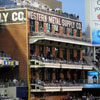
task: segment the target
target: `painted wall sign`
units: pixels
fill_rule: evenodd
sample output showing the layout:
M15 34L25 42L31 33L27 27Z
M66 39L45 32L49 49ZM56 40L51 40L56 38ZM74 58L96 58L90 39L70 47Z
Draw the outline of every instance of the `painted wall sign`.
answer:
M0 11L0 24L14 23L21 23L26 21L26 10L24 9L17 9L19 10L15 9L17 10L8 10Z
M74 28L79 29L81 30L82 28L82 23L77 21L72 20L60 17L61 16L50 15L45 13L45 14L41 12L42 13L32 10L33 11L29 10L28 13L28 17L29 19L41 21L50 23L58 25L62 25L62 26Z

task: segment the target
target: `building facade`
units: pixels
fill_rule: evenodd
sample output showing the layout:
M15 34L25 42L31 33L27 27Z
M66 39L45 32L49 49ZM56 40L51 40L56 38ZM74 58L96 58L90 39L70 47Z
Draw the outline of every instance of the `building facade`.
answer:
M89 49L92 46L90 40L82 37L82 22L79 21L79 17L72 14L54 12L54 11L43 10L38 8L32 7L24 8L26 7L22 8L17 8L5 9L0 11L0 50L10 54L12 58L17 60L18 62L19 60L19 65L16 70L14 74L16 79L28 81L28 90L29 96L33 100L63 100L64 97L69 97L74 95L75 96L80 97L79 92L81 93L83 88L84 88L84 82L87 82L88 77L87 76L88 71L92 71L95 67L87 60L91 58L91 57ZM89 54L90 58L86 56L88 56Z

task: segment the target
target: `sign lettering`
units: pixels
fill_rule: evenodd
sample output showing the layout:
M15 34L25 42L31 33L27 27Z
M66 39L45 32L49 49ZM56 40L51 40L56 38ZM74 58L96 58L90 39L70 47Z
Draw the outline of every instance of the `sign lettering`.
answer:
M13 10L5 11L7 10L1 11L0 12L0 24L12 23L16 23L25 22L26 20L26 18L25 9L20 9L22 10Z
M79 29L81 30L82 28L82 23L80 22L68 19L59 17L58 15L58 17L53 15L45 14L34 11L28 11L28 17L29 19L41 21L46 22L53 24L60 25L67 27Z

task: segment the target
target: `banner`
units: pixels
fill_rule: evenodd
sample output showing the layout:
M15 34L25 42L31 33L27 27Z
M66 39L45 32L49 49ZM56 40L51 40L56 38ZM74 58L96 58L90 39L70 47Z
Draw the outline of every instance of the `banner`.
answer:
M92 4L91 8L92 6L91 13L92 11L91 15L91 19L92 29L91 28L92 34L92 44L96 45L100 44L100 0L92 0Z
M92 71L88 71L88 83L91 84L97 84L98 82L98 72Z

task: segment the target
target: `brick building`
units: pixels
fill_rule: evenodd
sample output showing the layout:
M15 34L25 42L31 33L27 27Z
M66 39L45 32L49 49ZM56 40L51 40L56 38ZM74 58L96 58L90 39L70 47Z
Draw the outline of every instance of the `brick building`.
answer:
M79 93L83 88L83 80L87 80L87 73L89 70L93 70L94 66L90 64L89 63L86 58L87 54L88 56L89 51L92 46L90 40L86 39L82 37L82 22L79 21L79 17L72 14L64 13L58 13L58 12L42 10L37 8L31 7L27 7L29 8L19 8L5 9L0 11L0 23L1 21L0 30L0 50L10 54L12 58L19 61L19 66L16 68L18 68L14 73L16 78L20 79L24 79L28 80L29 91L27 92L31 94L31 99L34 100L61 100L65 97L68 97L73 95L77 96Z

